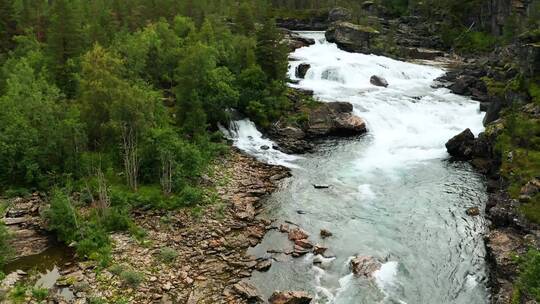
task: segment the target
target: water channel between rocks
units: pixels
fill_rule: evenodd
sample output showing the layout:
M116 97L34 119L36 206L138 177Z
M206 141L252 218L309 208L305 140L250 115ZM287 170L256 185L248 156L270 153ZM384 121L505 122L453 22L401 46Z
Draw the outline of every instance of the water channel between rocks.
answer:
M483 130L477 102L452 94L446 89L432 87L433 80L445 73L441 68L402 62L379 56L348 53L325 41L323 32L301 33L316 40L315 45L296 50L291 56L290 76L294 79L294 70L299 63L307 63L312 66L297 87L313 90L321 101L347 101L353 104L355 113L367 121L369 133L362 137L345 140L332 140L319 147L316 152L298 157L284 154L274 149L262 150L261 145L273 146L269 140L262 138L252 123L246 120L236 122L235 145L264 161L291 166L293 175L266 202L262 216L295 223L310 233L310 241L329 247L328 253L336 258L324 258L310 254L296 259L286 255L268 254L267 250L289 250L293 247L286 235L274 230L268 233L261 244L250 251L253 255L273 257L275 261L269 272L255 272L251 280L267 298L274 290L306 290L315 296L315 303L355 304L360 303L488 303L487 276L483 238L486 228L484 217L468 217L464 211L469 207L479 207L482 211L486 200L483 178L465 163L450 162L443 143L467 127L477 134ZM384 263L371 279L354 277L349 268L350 258L357 255L374 256ZM388 88L374 87L369 80L372 75L382 76L389 82ZM334 235L324 240L318 236L321 228L330 230ZM329 184L329 189L315 189L312 184Z

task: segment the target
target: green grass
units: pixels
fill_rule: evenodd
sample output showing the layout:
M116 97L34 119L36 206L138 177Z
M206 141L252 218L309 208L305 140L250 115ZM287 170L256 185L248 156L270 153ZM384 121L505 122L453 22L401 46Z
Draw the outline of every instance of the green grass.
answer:
M26 294L27 290L27 286L26 286L19 284L18 284L10 291L9 295L9 299L14 303L23 303L23 302L25 299Z
M524 295L537 301L540 302L540 251L534 249L530 249L525 256L519 258L519 276L514 288L512 303L520 303Z
M49 294L49 290L45 288L33 288L32 291L32 297L39 302L43 301L47 298Z
M119 277L125 285L135 288L140 285L143 281L145 276L141 273L136 271L130 270L126 270L122 272L121 272Z
M161 249L160 250L158 256L160 260L164 263L169 264L174 262L178 256L178 252L174 249L172 248L166 247Z

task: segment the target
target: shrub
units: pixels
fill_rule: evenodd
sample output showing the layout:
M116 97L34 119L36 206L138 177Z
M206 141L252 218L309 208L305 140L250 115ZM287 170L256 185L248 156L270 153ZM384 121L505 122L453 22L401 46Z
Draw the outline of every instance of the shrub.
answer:
M16 284L13 289L10 291L9 296L12 301L16 303L20 303L25 300L24 299L26 295L27 287L23 285L19 284Z
M81 232L81 239L77 242L76 249L78 255L94 260L99 261L103 264L107 264L110 259L110 241L109 237L107 233L100 225L95 222L91 222L84 226Z
M104 211L100 219L100 221L104 229L108 231L128 231L132 224L132 220L130 216L128 208L116 207L111 207L104 210Z
M170 263L174 262L178 255L177 251L172 248L166 247L164 248L162 248L159 253L159 258L162 262L166 263Z
M126 270L126 267L123 265L119 264L115 264L111 266L110 265L109 270L110 272L115 275L120 276L121 273Z
M49 290L45 288L33 288L32 291L32 296L35 300L40 301L40 302L45 300L48 296L49 294Z
M72 205L68 195L57 189L53 191L50 207L46 212L45 215L49 222L49 229L56 232L58 239L67 243L73 242L79 238L78 232L79 230L79 221L77 212Z
M143 274L132 270L125 270L120 274L120 278L123 282L125 284L129 286L134 288L138 286L144 279L144 278Z
M522 294L525 294L537 301L540 301L540 251L534 249L530 249L525 256L520 259L520 265L519 269L520 271L517 286L516 286L519 291L515 297L521 297Z
M0 270L13 253L11 247L10 247L8 242L10 238L9 232L8 231L4 224L0 222ZM0 272L0 279L2 279L3 275L1 271Z

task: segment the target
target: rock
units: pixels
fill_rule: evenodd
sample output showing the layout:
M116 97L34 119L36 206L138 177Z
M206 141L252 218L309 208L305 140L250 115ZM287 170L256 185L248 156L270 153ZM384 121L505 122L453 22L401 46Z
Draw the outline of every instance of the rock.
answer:
M244 298L252 302L258 303L262 303L264 301L263 300L255 286L245 281L241 281L241 282L234 284L233 287L234 291L240 295Z
M323 255L326 251L328 248L319 244L318 244L314 246L313 250L314 254L319 255Z
M260 147L262 151L263 150L268 150L271 148L267 145L264 145Z
M385 88L388 87L388 82L383 78L379 76L373 75L375 76L371 76L370 81L371 84L376 86L385 87Z
M414 59L429 60L433 60L439 57L444 57L445 53L441 51L437 50L429 49L425 48L407 47L406 47L401 49L401 51L402 55L408 58Z
M466 159L470 159L472 156L475 143L475 138L473 134L470 129L467 129L451 139L446 143L446 147L448 152L451 156Z
M330 188L330 186L325 184L315 184L312 186L316 189L325 189Z
M268 300L270 304L308 304L312 302L312 298L307 292L301 291L287 291L285 292L275 291L272 295Z
M493 229L488 235L486 242L486 247L488 251L489 258L495 266L495 270L501 277L513 277L518 272L517 262L515 258L516 254L520 255L527 251L528 246L525 245L519 234L510 229Z
M281 224L279 228L279 231L283 233L289 233L290 229L289 225L287 224Z
M540 193L540 179L536 178L534 178L521 188L520 193L520 200L525 202L531 200L533 196L535 196L539 191Z
M298 239L300 240L295 240L295 245L296 245L300 247L305 249L309 249L313 248L313 244L312 244L306 239Z
M294 228L289 231L288 236L289 240L294 241L300 240L302 239L306 239L310 236L305 231L299 228Z
M299 48L300 48L308 46L315 44L315 40L314 39L302 37L300 34L293 32L287 29L281 29L283 34L283 38L282 42L286 45L288 46L290 52L292 52Z
M314 108L308 111L307 135L314 138L334 135L335 136L344 136L359 135L364 133L367 131L365 122L360 118L352 114L353 109L352 104L345 102L331 102L320 104Z
M267 271L271 268L272 264L272 260L271 259L267 259L260 262L256 265L256 269L261 272L263 272Z
M367 132L366 122L361 118L352 114L343 114L335 118L335 127L336 131L343 135L350 133L352 135L357 134L361 134Z
M373 273L381 268L382 264L373 257L369 256L357 256L351 260L350 266L352 271L356 276L371 277L373 276Z
M295 74L297 78L304 78L308 71L311 67L311 65L310 64L302 63L296 69Z
M350 10L341 7L337 7L332 9L331 9L328 15L328 20L330 23L334 22L343 21L349 21L352 19L352 15L350 11Z
M466 214L470 216L476 216L480 215L480 211L478 207L471 207L466 210Z
M378 31L371 27L358 25L347 22L336 22L329 27L325 34L327 41L337 44L340 49L351 52L356 52L369 54L372 53L371 46L371 40L376 36L380 34Z
M310 250L302 247L298 245L295 244L293 248L292 256L295 257L299 257L306 254L310 252Z
M325 229L321 229L320 232L320 236L323 238L327 238L332 236L334 234L329 231L330 230Z

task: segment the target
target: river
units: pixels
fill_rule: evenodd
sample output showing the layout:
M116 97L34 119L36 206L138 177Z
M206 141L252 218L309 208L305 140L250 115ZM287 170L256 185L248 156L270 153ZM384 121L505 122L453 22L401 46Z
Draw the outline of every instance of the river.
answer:
M278 220L278 224L289 220L310 233L310 241L327 246L329 258L309 254L299 258L266 253L268 249L289 250L292 246L285 235L275 230L268 233L261 244L251 250L255 256L273 256L275 260L269 272L256 272L250 279L267 298L275 290L306 290L315 297L314 303L356 304L361 303L461 303L465 304L488 303L487 274L483 236L487 229L483 216L471 217L464 214L468 207L478 207L483 211L486 198L484 180L468 164L450 161L444 145L447 140L467 127L477 134L482 131L482 114L478 110L478 102L452 94L446 88L432 88L433 80L445 72L438 67L403 62L380 56L348 53L325 41L323 32L304 32L305 36L316 39L315 45L296 50L291 56L290 77L294 79L295 67L301 63L309 63L312 67L296 87L312 90L321 101L347 101L353 104L355 113L366 120L369 132L360 138L325 141L314 153L298 156L287 155L273 149L263 150L260 145L272 146L272 142L264 138L249 120L236 122L237 131L232 134L236 146L266 162L292 167L292 176L266 202L262 216ZM349 268L350 258L357 255L374 256L384 263L371 279L354 277ZM376 87L369 82L371 75L382 76L389 82L388 88ZM318 235L322 228L332 231L333 236L323 240ZM329 189L315 189L312 184L329 184Z

